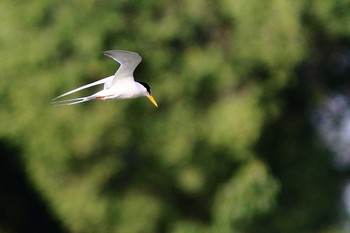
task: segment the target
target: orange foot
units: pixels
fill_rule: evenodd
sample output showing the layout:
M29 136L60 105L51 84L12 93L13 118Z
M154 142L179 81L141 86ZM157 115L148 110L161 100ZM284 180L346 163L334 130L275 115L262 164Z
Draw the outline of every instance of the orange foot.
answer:
M100 100L102 100L106 97L104 96L97 96L96 98Z

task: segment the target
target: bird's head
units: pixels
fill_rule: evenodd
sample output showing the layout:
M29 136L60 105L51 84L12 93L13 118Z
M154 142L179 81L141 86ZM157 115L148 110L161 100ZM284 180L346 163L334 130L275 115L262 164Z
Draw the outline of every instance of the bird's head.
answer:
M151 93L151 89L149 85L147 83L141 82L137 82L140 83L145 89L145 96L147 96L152 103L157 107L158 107L158 105Z

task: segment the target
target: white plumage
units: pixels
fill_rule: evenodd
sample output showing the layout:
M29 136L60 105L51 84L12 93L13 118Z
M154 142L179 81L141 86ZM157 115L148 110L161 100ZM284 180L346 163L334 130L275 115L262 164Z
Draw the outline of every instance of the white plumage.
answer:
M148 97L153 104L158 107L156 102L151 93L151 90L148 84L142 82L138 82L134 80L133 74L135 69L141 61L142 59L138 53L120 50L112 50L103 52L103 54L110 57L116 61L121 65L114 75L83 86L63 94L57 97L52 100L52 104L60 106L63 105L71 105L80 103L88 101L95 99L105 100L114 99L127 99L139 97L144 96ZM103 84L104 84L103 90L89 96L65 100L61 100L57 101L58 99L77 92L87 88Z

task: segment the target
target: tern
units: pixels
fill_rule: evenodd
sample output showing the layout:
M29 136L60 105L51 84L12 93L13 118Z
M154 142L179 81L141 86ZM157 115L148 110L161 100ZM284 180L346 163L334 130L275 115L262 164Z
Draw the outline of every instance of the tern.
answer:
M103 52L103 54L110 57L120 64L119 68L114 75L110 76L86 85L80 87L63 94L57 97L52 100L52 104L57 106L68 105L72 105L81 103L96 99L99 100L122 99L128 99L140 97L144 96L148 97L151 102L157 107L159 106L152 95L150 86L147 83L135 81L133 74L135 69L141 61L142 59L139 53L120 50L111 50ZM58 99L77 92L90 87L94 86L104 84L103 90L89 96L65 100L61 100L57 101Z

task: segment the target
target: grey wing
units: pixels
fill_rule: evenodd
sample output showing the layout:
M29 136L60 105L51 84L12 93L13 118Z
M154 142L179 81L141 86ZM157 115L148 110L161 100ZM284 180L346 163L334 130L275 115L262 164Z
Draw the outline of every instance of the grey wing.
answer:
M139 53L120 50L109 50L111 51L107 51L103 52L103 54L110 57L119 63L120 65L119 69L117 71L114 76L114 80L113 80L111 85L113 85L117 80L126 78L130 79L134 81L133 74L133 73L135 69L141 61L142 59L140 55L138 54Z

